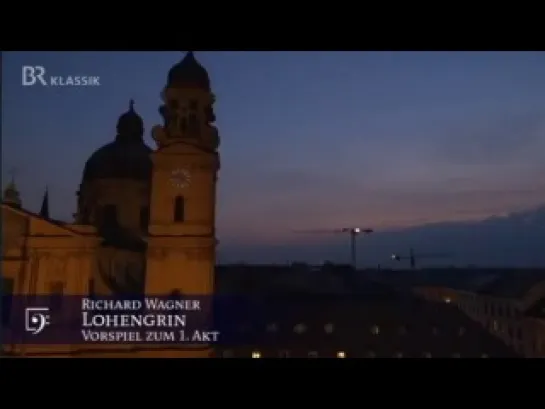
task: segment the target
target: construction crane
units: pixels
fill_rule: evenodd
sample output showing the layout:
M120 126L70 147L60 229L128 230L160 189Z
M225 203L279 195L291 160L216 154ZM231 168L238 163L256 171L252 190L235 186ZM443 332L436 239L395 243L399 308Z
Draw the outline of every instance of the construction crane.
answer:
M419 260L424 259L429 259L446 258L451 256L443 253L429 254L420 254L416 255L413 249L414 248L410 248L408 256L404 256L394 253L391 256L392 260L399 261L405 260L409 260L410 265L411 269L416 269L416 263L417 257Z
M295 231L296 233L313 234L350 234L350 254L351 264L354 269L358 268L357 267L357 249L356 245L357 241L357 237L362 234L366 235L370 234L374 232L374 230L370 228L352 227L345 227L347 228L333 229L328 229L306 230Z

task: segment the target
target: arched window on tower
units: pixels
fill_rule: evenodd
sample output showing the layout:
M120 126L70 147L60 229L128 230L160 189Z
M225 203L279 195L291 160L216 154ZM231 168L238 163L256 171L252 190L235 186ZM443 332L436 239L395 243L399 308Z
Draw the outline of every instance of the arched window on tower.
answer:
M51 301L50 309L58 311L61 310L63 301L64 290L65 284L61 281L53 281L48 284L48 291Z
M88 282L88 294L89 298L93 299L95 296L95 281L94 279L90 279Z
M185 201L184 197L180 196L176 196L174 200L174 221L177 222L183 222L185 219Z
M198 120L198 111L199 105L197 100L194 99L189 101L188 125L188 136L195 137L199 136L200 132Z
M188 117L188 136L192 137L196 137L199 136L200 132L197 115L195 112L191 112Z
M204 108L204 116L207 123L211 123L215 122L216 118L212 107L213 106L209 105Z
M106 228L110 228L119 226L118 225L118 221L117 208L115 205L105 205L102 209L101 222L102 226Z

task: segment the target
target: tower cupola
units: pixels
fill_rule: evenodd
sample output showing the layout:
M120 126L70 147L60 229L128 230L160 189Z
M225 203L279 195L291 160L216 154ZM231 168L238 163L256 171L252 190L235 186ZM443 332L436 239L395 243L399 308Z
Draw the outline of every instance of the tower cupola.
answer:
M210 92L210 81L208 73L204 67L196 60L194 53L190 51L186 54L182 60L171 68L168 74L167 83L167 87L193 87L202 89Z
M217 129L214 125L216 119L213 108L215 97L210 88L210 81L207 71L196 59L193 52L188 52L181 61L173 66L170 70L167 77L167 83L161 95L164 104L160 106L159 112L164 121L162 126L155 126L152 130L152 137L160 148L173 144L184 143L211 152L215 152L219 145L219 137Z

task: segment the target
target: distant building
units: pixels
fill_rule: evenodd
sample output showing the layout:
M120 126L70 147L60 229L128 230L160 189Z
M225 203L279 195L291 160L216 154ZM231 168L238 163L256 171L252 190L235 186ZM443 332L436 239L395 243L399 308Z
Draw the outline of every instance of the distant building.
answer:
M474 270L473 277L464 282L460 280L454 288L420 285L415 288L415 292L429 300L453 305L496 337L511 347L519 354L525 357L538 357L545 358L545 270L540 269L485 271Z

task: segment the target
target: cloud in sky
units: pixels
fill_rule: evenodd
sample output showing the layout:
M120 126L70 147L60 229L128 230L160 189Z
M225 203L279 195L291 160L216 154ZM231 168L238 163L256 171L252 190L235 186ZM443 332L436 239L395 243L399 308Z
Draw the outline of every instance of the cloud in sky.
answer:
M360 266L375 267L379 264L385 268L408 268L407 263L391 261L390 254L395 253L407 255L411 247L417 255L417 262L420 267L433 266L460 266L475 265L485 267L545 267L545 254L542 250L545 242L545 207L538 209L480 221L442 223L426 225L394 231L377 232L369 236L361 237L358 241L358 258ZM343 263L349 262L349 245L348 236L344 235L315 236L310 240L302 235L290 243L277 242L273 243L222 241L219 248L219 262L236 262L242 260L249 262L270 263L283 263L297 261L306 261L312 263L321 263L327 260ZM418 254L441 254L446 257L424 259L418 258Z

